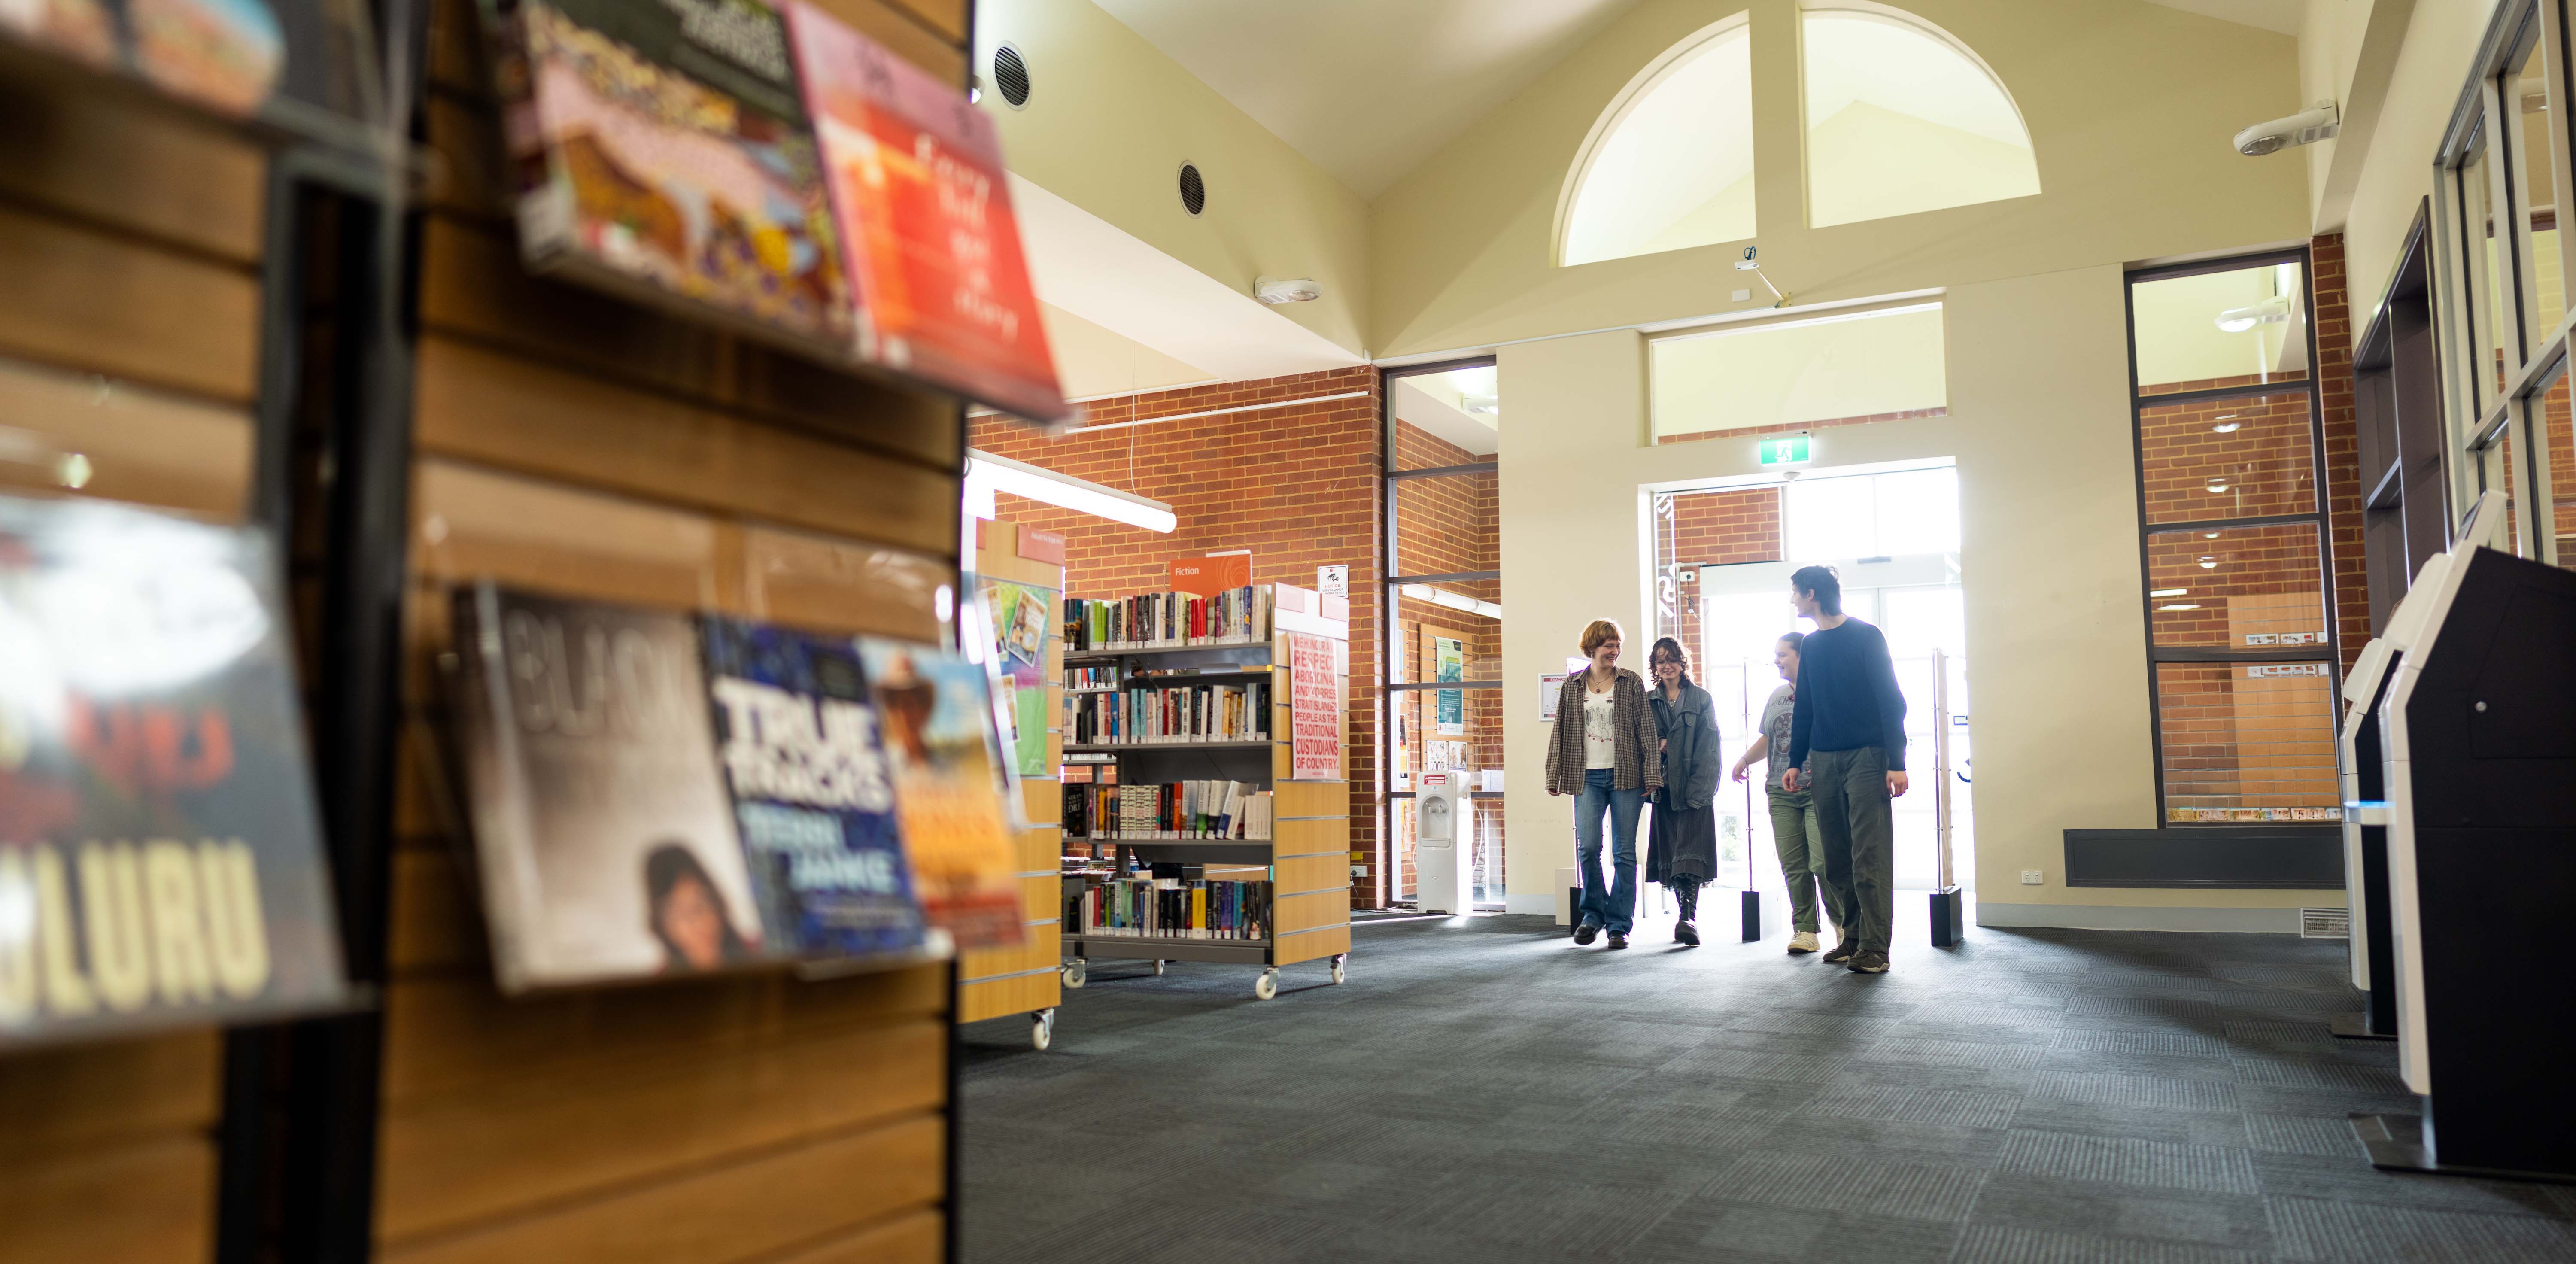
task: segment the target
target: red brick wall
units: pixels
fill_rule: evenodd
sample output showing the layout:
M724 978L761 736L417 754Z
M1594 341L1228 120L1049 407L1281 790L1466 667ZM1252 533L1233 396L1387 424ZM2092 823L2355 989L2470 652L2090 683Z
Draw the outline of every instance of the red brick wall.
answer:
M1675 617L1668 622L1659 618L1653 636L1675 635L1696 660L1700 653L1699 588L1696 567L1782 559L1781 489L1775 486L1680 494L1673 497L1671 518L1656 523L1655 546L1657 569L1668 563L1680 567Z
M1375 812L1380 572L1377 564L1381 525L1378 371L1370 365L1259 381L1215 384L1088 404L1086 426L1358 391L1359 397L1278 406L1203 418L1054 437L1005 418L978 418L970 442L986 451L1172 504L1179 523L1167 536L1007 495L997 498L1001 518L1066 534L1068 591L1077 597L1112 598L1166 590L1168 561L1225 549L1250 548L1254 582L1314 586L1319 564L1350 566L1351 671L1349 768L1353 851L1376 852ZM1369 902L1374 879L1354 879L1354 902Z
M2312 310L2315 327L2326 461L2330 540L2333 554L2339 642L2344 668L2350 667L2369 638L2369 604L2357 435L2350 317L2342 234L2331 234L2312 239Z
M1397 571L1403 576L1499 570L1499 500L1496 474L1474 473L1397 481ZM1434 677L1430 637L1451 637L1464 642L1468 680L1499 680L1500 626L1496 621L1399 595L1395 615L1400 655L1396 679L1419 682ZM1498 690L1462 690L1466 719L1464 735L1443 735L1435 732L1436 693L1396 693L1393 708L1408 718L1409 772L1425 768L1426 741L1458 743L1462 766L1479 769L1502 768L1502 693ZM1395 427L1396 470L1445 467L1489 460L1400 420ZM1413 890L1409 814L1398 811L1388 860L1399 899ZM1499 580L1450 581L1436 587L1484 600L1502 602ZM1499 837L1502 813L1496 810L1478 814L1479 826Z

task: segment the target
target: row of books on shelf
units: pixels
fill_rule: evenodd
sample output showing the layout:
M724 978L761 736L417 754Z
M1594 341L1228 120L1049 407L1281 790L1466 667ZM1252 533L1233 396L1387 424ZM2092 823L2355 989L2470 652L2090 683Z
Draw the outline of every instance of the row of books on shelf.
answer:
M1146 744L1269 740L1269 685L1257 682L1230 685L1208 684L1128 688L1112 694L1068 694L1062 732L1068 745Z
M1244 881L1158 877L1107 878L1085 875L1082 890L1067 900L1066 923L1089 935L1198 939L1221 941L1258 941L1268 938L1271 914L1272 883L1260 880Z
M1016 797L1008 795L986 666L923 644L815 633L718 616L635 609L514 592L487 583L457 591L454 602L456 752L497 972L504 991L709 972L780 962L830 965L1024 941L1012 846Z
M1273 596L1269 586L1249 585L1205 595L1175 591L1118 599L1066 598L1063 621L1066 649L1073 652L1267 643L1272 630Z
M1067 839L1182 840L1192 839L1266 841L1272 837L1272 793L1247 782L1223 780L1187 780L1169 783L1103 784L1068 784L1063 787L1062 825Z
M1119 670L1113 665L1095 666L1070 666L1065 669L1064 688L1074 691L1093 691L1114 690L1120 687L1121 679Z

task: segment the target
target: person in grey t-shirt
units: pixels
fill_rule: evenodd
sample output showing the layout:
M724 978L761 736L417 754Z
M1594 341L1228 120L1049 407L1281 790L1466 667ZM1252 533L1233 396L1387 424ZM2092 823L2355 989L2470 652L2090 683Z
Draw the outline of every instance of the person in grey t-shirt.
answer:
M1789 897L1795 931L1787 951L1795 956L1819 951L1818 896L1838 933L1845 923L1846 901L1826 878L1825 857L1810 790L1784 790L1781 776L1786 770L1803 633L1793 631L1782 636L1775 647L1775 662L1785 682L1765 702L1757 736L1734 764L1731 777L1738 782L1746 780L1751 762L1768 755L1766 785L1778 856Z

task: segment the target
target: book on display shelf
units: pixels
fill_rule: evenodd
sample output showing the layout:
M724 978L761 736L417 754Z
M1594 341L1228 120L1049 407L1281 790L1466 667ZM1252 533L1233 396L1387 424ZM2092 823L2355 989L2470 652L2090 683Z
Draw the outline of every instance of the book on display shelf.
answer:
M1152 745L1221 742L1253 742L1269 740L1269 686L1254 680L1243 684L1209 684L1126 688L1118 693L1067 695L1062 733L1069 745Z
M855 647L847 637L826 637L707 615L699 621L714 737L768 940L801 958L843 960L919 952L924 946L924 920L915 896L877 715Z
M852 335L847 287L816 148L780 14L758 0L482 0L510 155L518 175L517 214L522 254L531 267L832 358L843 358Z
M1068 896L1067 920L1080 934L1227 941L1260 941L1268 938L1273 884L1265 880L1238 881L1187 877L1114 877L1079 871L1067 875L1068 882L1078 877L1084 883L1079 894Z
M1015 810L1005 807L1006 773L986 666L945 650L877 637L860 637L857 644L895 773L898 811L924 913L931 925L948 931L959 949L1019 945L1026 937L1014 866Z
M141 83L177 100L231 120L258 120L289 132L347 144L357 140L356 129L380 124L380 106L371 94L379 53L368 6L305 0L8 0L0 3L0 45L13 44L104 74Z
M1267 644L1271 633L1273 595L1270 586L1250 585L1204 595L1175 591L1118 599L1067 598L1062 622L1068 652L1112 652L1122 650Z
M793 950L770 935L718 761L697 626L690 615L539 596L483 583L455 596L457 730L476 864L498 980L505 992L722 971L788 958Z
M784 6L808 109L813 120L849 283L857 358L1032 421L1056 421L1067 415L1019 236L998 136L991 118L968 101L960 85L939 79L808 3L791 0Z
M1191 780L1171 783L1069 784L1063 787L1063 827L1068 841L1141 841L1164 840L1267 841L1271 838L1272 794L1252 783L1224 780Z
M0 498L0 1049L188 1026L265 1022L342 1007L349 1002L290 646L291 626L266 535L98 501Z

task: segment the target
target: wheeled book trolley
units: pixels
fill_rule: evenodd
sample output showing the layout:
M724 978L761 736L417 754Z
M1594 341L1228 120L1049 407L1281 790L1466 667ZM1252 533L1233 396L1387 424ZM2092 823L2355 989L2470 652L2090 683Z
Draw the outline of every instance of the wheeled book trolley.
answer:
M1067 757L1093 757L1116 767L1120 785L1200 779L1238 780L1272 792L1272 828L1268 840L1066 835L1067 855L1086 847L1095 859L1114 849L1122 873L1132 860L1202 865L1211 880L1262 880L1272 883L1267 937L1249 940L1140 935L1084 929L1079 923L1080 880L1067 876L1061 976L1064 988L1082 988L1093 960L1149 961L1158 975L1171 960L1259 966L1253 994L1264 1001L1275 996L1282 966L1328 961L1333 984L1346 980L1349 950L1349 788L1346 778L1344 707L1348 674L1347 604L1289 584L1272 585L1274 626L1269 637L1232 643L1066 649L1067 666L1114 667L1121 685L1268 685L1269 735L1257 741L1154 740L1065 745Z
M1046 750L1038 773L1023 763L1019 780L1026 826L1013 840L1015 880L1020 887L1027 938L1018 946L965 951L958 957L957 1022L964 1023L1028 1014L1032 1047L1040 1052L1050 1048L1061 991L1051 942L1061 909L1054 896L1061 798L1056 774L1058 737L1050 727L1041 734ZM1047 614L1037 647L1045 697L1019 709L1024 723L1051 723L1061 712L1061 629L1055 624L1064 582L1061 536L1007 521L979 520L974 599L989 602L997 586L1015 602L1034 595ZM1017 749L1005 752L1005 758L1019 758Z

